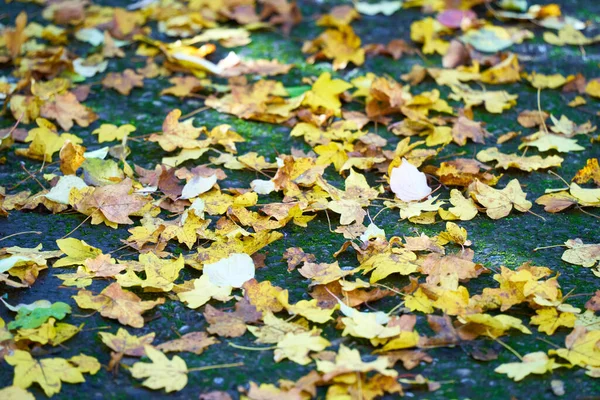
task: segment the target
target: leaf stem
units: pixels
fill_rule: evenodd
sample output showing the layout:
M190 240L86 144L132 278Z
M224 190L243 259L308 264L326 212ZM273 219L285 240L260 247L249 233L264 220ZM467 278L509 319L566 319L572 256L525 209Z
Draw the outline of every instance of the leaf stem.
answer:
M261 348L250 347L236 344L232 342L228 342L228 345L237 349L247 350L252 351L260 351L273 350L277 348L277 346L272 346Z
M221 364L201 367L189 368L187 369L187 373L192 372L210 370L214 369L229 368L230 368L242 366L245 364L243 362L239 362L237 363Z

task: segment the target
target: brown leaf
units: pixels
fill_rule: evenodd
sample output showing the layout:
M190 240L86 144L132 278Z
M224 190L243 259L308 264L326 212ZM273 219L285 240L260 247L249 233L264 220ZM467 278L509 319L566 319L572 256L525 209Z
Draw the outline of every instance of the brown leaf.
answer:
M163 297L153 301L143 301L136 295L129 291L123 290L119 284L115 282L105 288L99 295L95 296L89 290L80 290L74 298L79 307L86 309L93 309L99 311L102 316L109 318L116 319L122 324L131 326L136 328L140 328L144 326L144 318L140 315L144 312L153 308L157 305L165 303L165 299Z
M592 297L586 302L585 307L588 310L595 311L600 311L600 290L596 291L596 292L593 297Z
M80 127L87 127L99 117L90 109L80 104L76 97L73 93L67 92L65 93L54 96L54 99L48 101L43 104L40 109L40 115L43 117L56 120L61 127L66 131L70 130L76 122Z
M302 248L298 247L293 247L287 249L283 255L283 259L287 260L288 267L288 271L292 271L299 265L307 262L311 263L316 261L316 257L312 254L305 253Z
M483 123L474 121L462 116L460 116L454 125L452 131L452 135L454 142L461 146L466 144L467 139L471 139L474 143L485 143L485 138L491 136L489 132L482 127Z
M408 370L412 369L416 367L422 362L430 363L433 362L433 358L426 353L420 350L399 350L385 353L385 356L389 359L391 364L394 364L401 360L404 368Z
M134 222L128 217L129 215L140 210L147 202L143 197L129 193L132 189L132 182L130 178L127 178L120 183L113 185L109 185L95 188L92 192L86 195L82 200L75 204L74 208L79 211L87 215L92 215L93 218L92 223L94 223L94 214L100 213L99 220L105 219L113 223L120 224L130 224Z
M520 113L517 120L523 127L527 128L531 128L542 125L548 119L549 115L548 113L542 111L541 113L536 110L527 110Z
M102 81L103 86L107 88L111 88L123 95L129 95L134 87L143 87L143 81L144 77L143 75L139 75L131 69L127 69L120 73L113 73L115 72L108 73Z
M226 313L215 308L208 304L206 306L203 314L205 318L210 325L207 330L209 333L218 335L224 337L241 337L246 331L246 325L242 318L235 313Z
M208 347L219 342L218 340L210 336L205 332L192 332L184 335L177 339L162 343L155 347L159 350L166 352L191 352L200 355Z

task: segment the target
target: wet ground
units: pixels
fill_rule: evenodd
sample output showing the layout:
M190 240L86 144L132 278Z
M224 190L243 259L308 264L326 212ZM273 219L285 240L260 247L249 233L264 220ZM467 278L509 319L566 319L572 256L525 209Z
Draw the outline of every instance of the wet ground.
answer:
M560 244L569 239L580 238L587 243L597 243L600 235L598 220L575 210L553 215L534 204L533 212L544 216L544 220L528 213L516 213L495 222L482 215L462 224L468 231L476 261L494 270L503 265L514 268L527 261L559 271L562 292L589 293L598 289L600 280L588 270L561 262L562 248L532 252L536 247ZM568 399L599 398L600 381L585 376L583 369L558 369L552 375L530 376L518 384L492 370L501 363L516 361L515 357L492 341L481 339L476 345L500 351L499 359L486 363L473 360L463 347L428 350L434 361L407 372L399 368L400 374L421 373L429 379L442 382L441 388L433 393L413 391L407 395L417 398L505 398L530 399L554 398L550 386L551 379L563 380ZM190 381L184 390L168 396L172 398L194 398L208 390L225 390L236 396L238 386L249 382L274 383L279 379L297 379L312 369L289 362L275 364L271 351L249 352L232 348L223 339L222 344L211 347L199 356L188 353L180 354L192 366L244 362L243 367L190 374ZM134 136L159 131L165 115L175 107L185 114L202 106L202 100L182 100L158 95L161 89L171 85L164 79L146 80L144 89L135 89L128 98L110 90L93 90L85 104L99 114L99 121L88 128L74 127L71 132L83 138L86 144L98 143L90 133L101 122L120 124L132 123L138 128ZM341 236L329 232L326 218L317 218L309 227L309 232L295 225L282 228L285 237L264 249L267 267L257 271L257 280L268 280L289 290L292 301L309 298L306 281L288 273L282 255L286 248L295 246L319 255L320 262L334 262L333 255L345 241ZM50 349L63 357L70 357L83 351L106 364L111 354L97 336L98 329L115 332L119 324L95 314L86 318L87 311L78 309L71 298L75 290L61 287L53 269L44 272L30 290L4 290L9 303L29 303L39 299L68 302L75 312L65 320L73 324L85 323L85 329L62 348ZM250 45L234 50L243 56L253 58L277 58L283 62L296 64L296 68L281 79L287 84L297 85L302 76L313 76L330 69L328 63L306 64L301 49L302 41L317 36L321 29L314 26L314 17L339 2L319 2L301 1L304 22L293 30L289 39L275 32L255 32ZM600 76L600 45L588 47L585 57L577 47L554 47L542 41L540 29L530 25L537 37L511 49L530 60L522 63L527 71L568 74L580 72L589 78ZM55 241L79 225L85 216L69 213L54 215L39 210L32 212L12 212L7 219L0 219L0 237L23 231L43 231L42 235L23 235L2 241L2 246L34 247L41 242L46 250L56 249ZM289 152L291 147L306 148L302 140L289 138L289 128L243 120L208 109L195 117L195 125L213 126L226 123L248 140L238 146L239 152L256 151L273 161L277 153ZM87 377L84 385L64 385L59 398L101 398L162 397L165 393L146 390L125 371L114 377L102 369L96 376ZM188 309L180 302L168 301L145 315L148 321L136 334L156 332L156 343L175 338L180 333L207 329L201 312ZM417 9L399 11L390 17L364 17L352 25L364 43L383 43L398 38L409 40L409 23L423 17ZM520 128L515 118L521 110L537 108L536 91L529 86L518 84L499 87L519 95L518 106L498 116L476 110L475 119L487 122L487 129L495 136ZM440 65L439 57L405 56L397 61L380 56L368 58L364 66L338 71L337 76L350 79L369 71L398 78L415 64ZM565 97L556 89L542 92L542 108L556 115L564 114L578 124L590 120L598 126L598 101L591 101L581 109L567 108ZM84 224L73 235L107 252L116 250L128 235L125 227L115 230L106 227ZM378 217L377 223L389 235L400 236L417 232L436 234L444 229L443 223L421 226L399 221L397 212L388 210ZM541 196L546 188L562 186L557 178L545 172L523 173L512 170L507 173L509 178L518 178L531 199ZM9 187L27 177L18 164L23 160L27 169L40 168L40 163L17 157L12 150L0 153L8 161L0 167L0 184ZM565 13L600 25L600 1L567 0L559 2ZM156 143L140 141L131 142L132 153L129 160L148 169L159 163L163 153ZM569 180L588 158L600 156L599 146L582 143L587 150L568 154L559 174ZM521 354L550 349L550 344L537 338L533 335L512 334L502 339ZM39 18L39 8L32 4L14 3L0 5L1 23L9 23L21 9ZM335 344L344 343L368 353L370 349L357 339L343 338L329 326L323 335ZM228 183L234 187L261 177L249 172L229 173ZM127 56L118 64L111 63L107 72L143 66L143 60ZM466 285L472 294L494 283L490 274ZM478 149L471 144L462 148L452 145L447 146L441 156L465 150L470 158ZM559 330L555 335L542 337L561 347L568 330ZM0 368L0 381L7 383L12 380L12 369L4 362ZM385 311L395 305L391 299L371 305ZM248 334L232 341L238 344L253 345L252 337ZM137 254L121 249L112 255L121 258L134 258ZM517 141L504 145L503 152L514 152ZM91 291L100 291L106 283L94 281ZM400 287L406 283L401 277L387 281ZM573 305L582 306L587 297L574 297ZM418 331L427 333L423 317L419 318ZM6 320L13 318L0 306L0 316ZM340 262L344 265L356 262L342 255ZM219 60L228 50L220 49L213 59ZM434 83L424 83L418 90L430 90ZM11 119L3 119L0 128L14 124ZM36 386L31 391L38 397L45 397ZM173 247L170 251L187 253L186 249ZM334 172L327 179L340 181ZM392 145L399 139L388 134ZM524 320L531 312L522 309ZM197 276L188 271L186 278Z

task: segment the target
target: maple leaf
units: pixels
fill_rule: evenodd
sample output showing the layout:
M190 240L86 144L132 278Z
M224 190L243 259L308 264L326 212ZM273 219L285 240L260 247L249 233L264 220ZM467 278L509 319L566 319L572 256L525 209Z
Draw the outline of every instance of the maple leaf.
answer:
M82 105L74 94L70 92L65 92L67 93L56 95L53 99L46 102L40 107L40 115L46 118L56 120L61 127L67 131L71 129L75 123L82 127L87 127L99 117L90 109Z
M88 245L85 241L73 238L57 239L56 244L66 256L60 259L53 264L54 268L62 267L79 264L84 264L86 260L95 258L102 254L101 250L92 246Z
M98 141L101 143L110 141L121 140L128 136L132 132L136 130L135 126L128 124L118 126L111 124L103 124L98 128L91 132L98 135Z
M63 302L49 303L34 303L28 306L13 308L12 309L18 312L15 320L10 322L7 327L10 329L15 329L20 328L29 329L38 328L45 322L52 317L59 320L64 319L66 315L71 313L71 307L67 304Z
M308 354L310 351L317 352L322 351L331 344L329 341L321 337L314 328L312 331L308 332L297 333L288 332L277 344L277 346L274 352L274 358L276 362L280 361L287 358L296 363L302 365L307 365L312 361Z
M199 277L201 278L193 280L193 285L194 289L190 291L185 291L178 294L179 299L187 304L188 308L197 308L205 304L212 298L222 301L227 301L231 298L230 295L232 290L232 286L218 286L212 283L206 274Z
M494 372L507 374L508 377L514 379L515 381L519 381L531 374L544 374L548 372L552 372L554 369L562 367L564 365L557 364L555 360L548 357L545 353L540 351L541 352L536 352L527 354L522 358L521 362L511 363L506 363L501 365L494 370Z
M558 35L548 31L543 33L543 39L547 42L553 45L561 46L570 45L580 45L580 46L592 44L596 41L600 41L600 35L593 38L588 38L570 24L566 24L558 31Z
M150 345L153 341L156 334L152 332L143 336L139 336L130 335L125 328L119 328L116 335L108 332L99 332L98 334L104 344L114 351L121 354L136 357L140 357L145 355L144 345Z
M445 210L440 208L438 211L441 217L446 220L453 219L459 219L463 221L471 220L478 214L478 210L474 202L471 198L465 198L460 191L456 189L452 189L450 193L450 203L454 206Z
M143 87L143 81L144 77L143 75L139 75L131 69L125 69L122 73L118 73L112 72L107 74L102 81L102 84L107 88L111 88L115 90L121 94L128 96L131 92L134 87Z
M167 393L183 389L186 385L188 380L187 376L188 370L187 366L184 360L177 356L175 356L170 360L160 351L148 345L144 346L146 356L153 362L150 363L138 362L134 364L130 370L133 377L139 379L147 378L142 385L154 390L164 388Z
M460 115L452 129L452 137L455 143L461 146L465 145L468 138L477 143L485 143L485 138L491 136L491 135L488 131L484 129L481 122L477 122Z
M562 260L575 265L580 265L587 268L592 267L600 260L600 244L584 244L581 239L571 239L564 243L569 248L562 255Z
M18 386L8 386L0 389L0 397L4 399L13 400L35 400L35 396L24 389Z
M542 134L533 135L532 140L526 141L519 146L519 149L530 146L532 147L536 147L539 151L544 152L551 150L555 150L559 152L582 151L586 148L579 145L576 140L553 134Z
M549 115L548 113L542 111L532 110L526 110L519 113L517 120L522 127L530 128L538 126L543 126L546 120L548 119Z
M351 270L342 270L336 260L333 264L305 262L302 268L298 269L301 275L312 280L311 285L323 285L340 279L349 275L351 275L355 272Z
M513 179L508 183L504 189L500 190L494 189L476 180L471 186L473 190L470 194L475 200L486 208L486 213L490 218L495 219L503 218L509 214L513 207L518 211L525 212L531 208L532 203L526 199L526 194L523 192L517 179Z
M466 86L465 87L451 86L453 92L449 97L456 100L463 100L467 109L470 109L471 107L483 104L488 112L499 114L515 105L518 95L512 95L505 91L475 91Z
M374 361L368 362L362 362L359 351L355 349L351 349L341 344L334 362L325 360L316 360L318 371L323 373L323 380L328 381L340 375L347 374L351 372L360 372L365 373L371 371L375 371L386 376L397 377L397 372L392 369L388 369L389 365L389 360L385 357L378 357ZM356 378L355 374L354 377L349 377L348 381L354 382Z
M190 332L176 339L162 343L155 348L163 352L191 352L200 355L207 347L220 342L214 338L209 336L206 332Z
M131 292L122 289L120 285L115 282L106 287L100 294L95 296L89 290L80 290L76 296L72 296L80 308L98 310L102 316L109 318L117 319L120 323L134 327L139 328L143 327L144 321L141 314L166 301L163 297L153 301L142 301L138 296Z
M583 168L579 170L573 178L573 181L578 184L582 184L586 183L591 180L598 186L600 186L600 166L597 158L591 158L587 160L586 164Z
M42 251L42 244L40 244L34 248L24 248L16 246L5 248L1 251L5 254L0 255L0 273L10 271L10 269L32 263L41 266L46 266L49 259L60 257L62 255L62 251Z
M70 324L62 323L56 323L56 319L51 317L48 321L36 328L24 329L19 329L14 339L17 343L22 340L27 340L39 343L43 345L48 343L53 346L59 345L71 338L81 331L83 324L78 327Z
M321 107L327 110L331 110L336 113L340 113L341 103L339 99L340 94L349 89L352 88L352 85L339 79L332 80L330 72L323 72L314 83L310 91L306 92L304 96L303 104L308 105L315 111Z
M69 361L62 358L50 358L39 360L33 359L28 352L20 350L15 350L13 354L5 357L5 361L10 365L15 366L13 385L17 386L23 389L30 387L34 382L39 384L47 396L51 396L60 392L61 388L61 382L74 383L79 383L86 382L80 369L69 363Z
M544 169L554 167L560 167L564 159L555 155L544 158L537 155L533 156L525 156L514 154L505 154L500 152L495 146L478 152L476 156L479 161L486 162L494 160L498 162L495 167L504 169L515 168L529 172L540 169Z
M551 335L561 326L573 328L575 325L576 317L574 314L567 312L560 312L555 308L548 307L536 310L536 316L531 317L531 325L539 325L538 331Z
M151 253L139 254L139 261L145 273L145 279L139 278L130 268L125 274L117 275L116 278L117 282L123 287L141 286L143 288L150 288L154 290L167 292L173 289L174 282L178 277L180 272L184 267L184 261L183 256L173 260L163 260Z
M157 142L165 151L172 151L178 148L191 149L206 147L201 141L196 140L205 130L205 128L197 128L193 126L193 119L188 119L183 122L179 122L182 113L179 109L175 109L169 112L162 125L162 134L152 134L149 138L150 141Z
M566 348L562 348L557 350L550 350L549 353L551 355L555 354L562 358L568 360L571 364L586 367L584 366L599 367L600 365L600 351L596 345L600 339L600 330L592 330L588 331L585 327L579 326L574 328L572 332L566 337L565 342Z
M96 188L74 204L74 208L84 214L92 216L92 224L97 224L104 222L111 226L119 224L132 224L133 222L128 216L138 211L148 202L143 197L135 194L131 194L133 182L129 177L117 184L104 186Z
M165 95L169 94L177 97L184 98L190 96L194 93L202 89L203 87L202 81L197 78L193 76L184 76L182 77L174 77L169 79L169 82L176 86L167 88L162 90L160 94Z
M350 26L339 26L338 29L329 29L322 33L319 37L312 41L305 42L303 46L302 51L306 53L317 53L308 59L308 63L314 63L315 60L322 57L333 60L333 70L344 69L351 62L358 66L364 64L365 52L360 46L362 42Z

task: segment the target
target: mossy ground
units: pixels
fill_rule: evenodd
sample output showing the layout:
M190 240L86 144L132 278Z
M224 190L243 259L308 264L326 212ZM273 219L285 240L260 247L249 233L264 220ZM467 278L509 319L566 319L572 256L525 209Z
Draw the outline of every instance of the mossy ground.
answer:
M559 244L569 239L580 238L585 242L598 242L598 220L575 210L552 215L535 206L531 210L539 215L516 213L504 219L493 221L482 215L461 225L468 230L478 262L494 270L504 265L512 269L527 261L549 267L561 274L560 281L564 293L589 293L598 289L600 280L589 271L560 261L561 248L532 252L535 247ZM515 357L492 340L479 340L478 345L499 350L499 359L486 363L475 361L460 347L429 350L435 361L410 371L444 383L435 393L413 392L418 398L552 398L550 379L564 380L568 398L591 398L600 395L600 383L585 376L581 369L559 369L551 375L529 377L518 384L492 370L501 363L516 361ZM190 373L190 381L184 390L168 397L191 398L211 390L226 390L235 395L238 385L246 385L249 381L274 383L279 379L297 379L311 369L290 362L274 363L271 352L249 352L228 347L225 339L221 345L211 347L201 355L183 354L183 358L193 367L221 363L244 362L243 368ZM87 102L100 116L99 121L87 129L73 128L71 132L82 137L88 147L95 148L97 140L90 133L100 123L133 124L138 128L133 136L159 131L165 115L173 108L180 108L184 114L203 106L200 100L181 100L157 94L169 85L165 79L146 80L144 89L135 89L128 98L95 85ZM329 262L345 240L340 235L330 233L325 216L320 216L306 229L291 225L281 229L285 237L264 249L267 267L258 271L257 278L288 289L293 300L308 298L307 283L296 273L289 274L281 257L286 248L296 246L316 255L320 262ZM49 351L49 355L68 357L82 352L96 357L105 365L109 359L109 351L98 339L98 329L115 332L119 325L96 314L86 317L87 311L78 309L71 298L74 289L59 287L61 281L53 276L58 270L45 270L31 290L6 290L6 299L11 303L29 303L39 299L66 302L74 306L74 313L65 320L71 323L85 323L85 330L63 346ZM322 30L314 26L314 16L340 2L319 2L301 1L305 21L293 30L291 39L274 32L256 32L250 45L234 51L247 58L274 58L297 65L282 81L287 85L299 85L302 77L316 75L331 69L328 63L307 64L300 50L303 40L315 37ZM533 28L537 38L512 49L531 58L524 65L527 71L569 73L582 72L588 79L599 75L600 53L597 46L588 48L585 58L577 47L554 47L542 42L540 30ZM80 224L85 216L69 213L54 215L38 210L31 212L12 212L8 218L0 220L0 236L28 230L42 231L43 235L25 235L7 239L1 245L31 247L42 243L47 250L56 248L55 242ZM238 146L239 152L256 151L273 161L277 153L287 153L292 147L305 148L305 143L289 137L289 129L281 126L245 121L207 109L195 117L196 125L214 126L225 122L248 140ZM82 385L64 385L59 398L102 398L161 397L164 393L147 391L123 369L116 377L102 370ZM168 301L147 314L148 323L135 334L155 332L157 344L186 332L206 329L206 323L200 312L188 309L178 302ZM402 10L390 17L364 17L352 25L364 43L384 43L393 38L408 39L410 22L423 17L418 10ZM519 95L518 106L500 115L493 115L477 109L475 118L486 122L488 130L495 136L520 128L515 119L521 110L537 108L536 91L522 83L501 88ZM348 80L369 71L396 77L409 71L413 64L439 65L439 57L406 56L398 61L382 57L369 58L363 67L338 71L335 75ZM579 123L589 120L598 125L598 101L591 101L581 109L570 109L560 91L545 90L542 94L542 107L558 116L562 114ZM128 235L125 227L115 230L102 226L84 224L71 236L82 239L106 252L117 250ZM377 223L389 235L399 236L421 232L434 235L444 229L444 225L418 226L399 220L396 212L387 210L378 217ZM0 155L7 160L0 168L0 183L8 188L27 177L18 164L22 161L27 169L40 168L40 163L16 157L13 150L5 150ZM546 188L562 186L558 179L545 172L527 174L510 170L505 178L518 178L531 199L539 197ZM131 141L131 162L149 169L160 162L163 153L156 143ZM580 0L559 1L565 13L599 23L600 3ZM600 155L597 147L584 143L586 151L568 154L558 173L568 180L591 157ZM535 334L530 335L512 334L502 339L521 354L552 347ZM19 10L27 10L32 19L40 19L39 8L32 4L14 3L1 5L2 23L12 22ZM340 337L339 332L327 327L324 335L336 345L343 342L368 354L369 350L360 340ZM229 173L228 183L235 187L261 176L247 172ZM490 274L467 285L472 294L495 284ZM468 158L478 150L474 144L460 148L450 144L441 156L465 151ZM142 60L126 58L108 70L144 65ZM4 363L0 369L0 381L10 384L13 369ZM553 337L542 337L560 347L568 330L559 330ZM384 310L394 307L395 303L389 299L370 306ZM133 258L136 254L124 249L112 254L119 258ZM252 337L246 335L233 341L239 344L252 345ZM387 136L392 147L399 140L380 129L378 133ZM351 257L341 256L342 265L356 265ZM94 282L90 290L100 291L106 282ZM504 145L502 151L513 152L517 142ZM582 306L586 297L574 297L572 304ZM401 286L405 279L392 277L388 282ZM12 318L2 306L0 316L6 320ZM334 183L340 185L343 179L329 173ZM417 87L416 91L431 89L432 83ZM30 182L18 188L40 189ZM420 317L419 328L425 334L424 318ZM215 60L226 54L227 50L220 48ZM15 122L4 117L2 128ZM42 392L33 386L36 397L44 398ZM52 164L44 172L56 170L58 166ZM528 319L529 311L522 309L523 319ZM122 5L126 2L110 1L110 5ZM209 162L205 157L199 163Z

